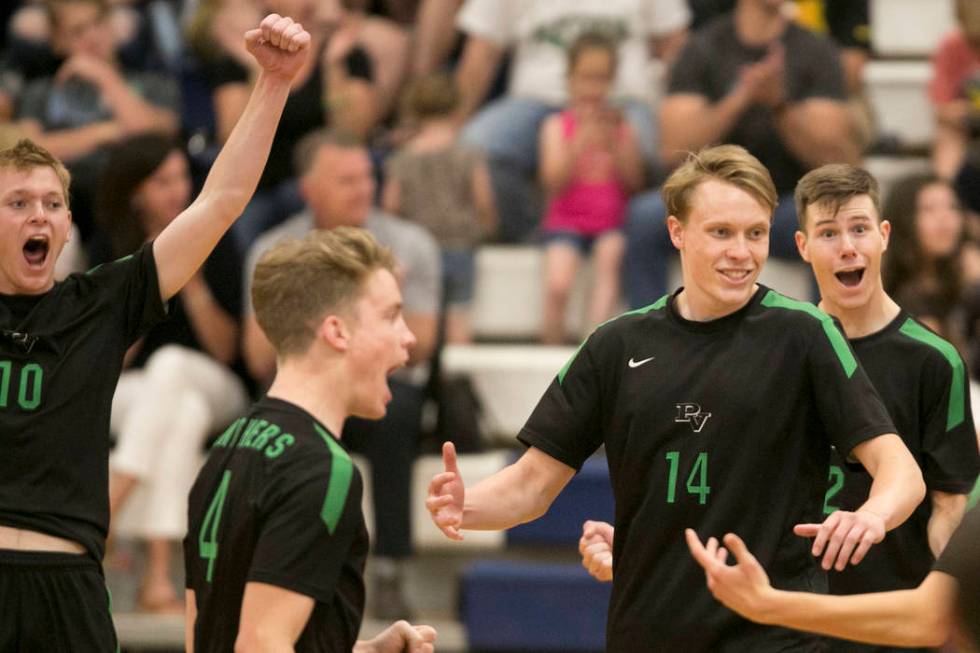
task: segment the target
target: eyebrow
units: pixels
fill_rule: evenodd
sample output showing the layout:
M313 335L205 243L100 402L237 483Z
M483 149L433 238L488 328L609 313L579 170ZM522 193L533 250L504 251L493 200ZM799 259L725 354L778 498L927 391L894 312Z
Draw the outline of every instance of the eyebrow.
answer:
M851 223L856 222L871 222L871 218L868 214L862 213L860 214L856 214L846 219L846 221ZM813 226L818 227L829 224L836 224L836 217L832 218L827 218L817 221Z

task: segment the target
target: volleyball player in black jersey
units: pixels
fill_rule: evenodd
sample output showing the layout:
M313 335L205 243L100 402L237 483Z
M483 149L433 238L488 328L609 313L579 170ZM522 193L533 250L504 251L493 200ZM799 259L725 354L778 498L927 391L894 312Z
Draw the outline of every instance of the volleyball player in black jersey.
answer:
M307 56L310 35L290 19L271 14L245 36L246 46L261 68L248 105L213 167L198 198L155 240L128 257L56 283L53 269L70 229L69 176L62 164L44 149L26 140L0 153L0 598L0 651L113 651L117 646L101 564L109 518L107 478L110 404L127 348L166 314L165 304L190 279L249 200L263 168L292 79Z

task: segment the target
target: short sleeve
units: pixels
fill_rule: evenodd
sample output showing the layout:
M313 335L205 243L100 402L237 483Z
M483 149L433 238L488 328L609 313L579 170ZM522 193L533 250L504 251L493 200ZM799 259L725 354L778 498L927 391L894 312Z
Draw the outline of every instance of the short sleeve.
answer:
M44 122L45 111L50 85L47 80L39 80L29 84L24 90L19 99L17 110L17 117L20 119L31 119Z
M456 19L457 27L468 35L482 37L504 46L509 45L516 37L516 25L520 3L527 0L466 0L459 12Z
M601 422L601 386L598 370L594 360L595 337L593 333L560 371L538 403L518 437L525 445L536 447L557 460L575 469L580 469L585 460L595 452L603 442L603 432Z
M337 444L334 454L320 458L319 466L301 471L283 470L279 473L284 480L280 487L272 487L260 501L261 527L247 581L267 583L309 596L320 602L329 602L333 597L340 574L351 547L363 523L361 512L362 481L349 456Z
M161 296L152 242L141 247L136 253L97 267L85 274L95 282L104 282L113 295L107 303L112 310L120 310L126 342L132 344L167 316L167 308Z
M709 79L706 68L709 64L708 49L702 35L695 35L690 38L679 53L670 71L667 91L668 95L683 95L688 94L699 95L710 99Z
M810 346L806 361L818 414L833 445L846 456L859 444L877 436L897 432L882 401L837 325L829 316L825 316L811 327Z
M249 74L247 69L229 56L223 56L215 61L204 64L204 72L210 86L213 91L227 84L248 84L249 80Z
M980 455L972 416L967 374L962 360L950 343L945 343L948 347L946 352L947 358L938 355L933 357L923 369L922 388L923 416L921 451L921 465L924 479L929 489L954 494L968 494L980 472Z

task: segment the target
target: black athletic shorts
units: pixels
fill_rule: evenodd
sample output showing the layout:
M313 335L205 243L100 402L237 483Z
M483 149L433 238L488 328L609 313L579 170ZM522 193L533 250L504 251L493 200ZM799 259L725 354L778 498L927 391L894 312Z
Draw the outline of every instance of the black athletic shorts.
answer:
M113 653L119 650L111 615L110 599L101 566L85 554L0 550L0 653Z

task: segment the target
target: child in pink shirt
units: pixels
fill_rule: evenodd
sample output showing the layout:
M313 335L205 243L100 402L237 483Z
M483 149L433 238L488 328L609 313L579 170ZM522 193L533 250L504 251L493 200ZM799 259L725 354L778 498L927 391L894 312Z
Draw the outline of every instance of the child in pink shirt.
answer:
M619 279L625 240L621 230L629 195L637 190L644 182L644 165L635 135L620 111L609 103L609 92L615 78L617 60L615 43L601 34L588 32L580 36L569 49L568 79L570 107L544 121L540 137L540 177L549 200L542 228L545 245L545 305L541 337L547 343L565 342L564 324L567 302L582 256L593 253L594 280L588 314L591 325L596 325L612 316L619 302Z

